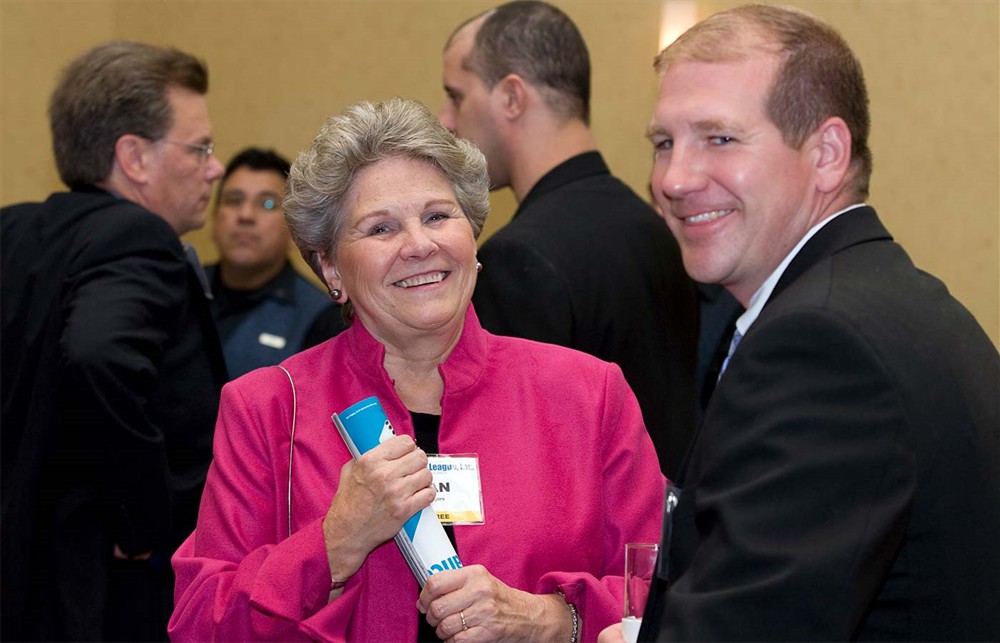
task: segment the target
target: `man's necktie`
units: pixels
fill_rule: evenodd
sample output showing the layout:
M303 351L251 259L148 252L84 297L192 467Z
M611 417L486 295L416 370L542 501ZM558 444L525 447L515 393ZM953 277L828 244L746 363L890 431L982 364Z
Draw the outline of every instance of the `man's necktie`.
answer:
M719 377L720 380L728 365L734 353L742 338L742 335L738 329L735 329L728 353L721 367Z

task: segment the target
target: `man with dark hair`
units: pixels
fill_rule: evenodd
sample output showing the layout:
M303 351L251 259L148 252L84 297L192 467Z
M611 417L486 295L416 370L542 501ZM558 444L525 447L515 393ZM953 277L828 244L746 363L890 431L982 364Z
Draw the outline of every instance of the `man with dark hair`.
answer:
M868 97L860 63L838 32L805 12L771 5L747 5L715 14L690 29L659 55L660 91L649 132L655 155L652 183L657 200L681 246L687 271L698 281L721 284L744 305L719 382L679 479L679 501L664 526L665 542L638 640L807 640L1000 641L1000 356L981 327L939 280L917 269L866 203L872 166ZM616 641L615 626L602 634L602 641Z
M221 181L214 211L213 239L220 253L220 262L205 267L213 295L212 312L219 330L230 378L235 378L256 368L276 364L292 354L332 336L343 328L339 306L326 297L321 290L296 272L288 258L291 240L282 209L282 199L290 163L272 150L247 148L232 158ZM335 324L334 328L325 327L331 322Z
M219 393L227 375L199 266L179 236L202 226L212 184L224 170L213 154L212 133L205 97L208 84L206 67L187 53L133 42L110 42L86 52L66 68L51 98L49 110L55 155L61 178L72 191L52 194L45 202L20 204L1 209L3 289L0 293L2 324L2 561L2 639L7 640L165 640L174 584L168 557L193 528L210 456Z
M669 477L676 470L693 429L695 407L694 367L697 338L696 293L692 282L684 272L677 244L651 207L609 172L589 128L590 102L590 66L587 48L574 23L559 9L541 1L507 3L465 22L453 34L444 49L444 85L447 98L439 117L445 126L475 143L484 152L493 189L511 188L520 205L512 221L483 244L478 255L483 267L472 302L483 324L489 331L568 346L618 364L638 399L663 470Z

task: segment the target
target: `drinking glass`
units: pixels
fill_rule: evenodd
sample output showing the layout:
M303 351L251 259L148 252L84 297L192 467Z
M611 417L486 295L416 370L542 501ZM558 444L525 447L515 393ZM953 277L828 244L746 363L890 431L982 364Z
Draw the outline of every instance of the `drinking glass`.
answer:
M632 643L636 642L652 580L655 572L659 547L659 543L627 543L625 554L625 581L624 602L623 635L626 643Z

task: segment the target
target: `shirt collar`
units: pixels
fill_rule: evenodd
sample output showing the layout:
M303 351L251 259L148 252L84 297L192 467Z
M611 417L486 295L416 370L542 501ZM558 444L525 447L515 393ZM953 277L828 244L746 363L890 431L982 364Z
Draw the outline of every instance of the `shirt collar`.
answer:
M515 217L526 208L529 203L547 193L555 190L567 184L596 175L610 174L610 171L599 151L589 151L569 158L552 169L539 179L520 203L516 213Z
M261 290L265 292L268 296L291 303L295 302L295 294L294 283L296 274L290 263L287 260L281 271L271 280L262 286Z
M250 306L254 306L266 299L275 300L284 305L294 305L296 300L295 291L295 284L296 272L289 262L288 261L277 275L257 289L250 291L230 289L223 284L221 278L221 264L213 264L207 267L211 289L214 294L219 314L224 317L233 313L240 313Z
M806 243L822 228L841 215L852 210L865 206L865 203L855 203L833 214L810 228L753 295L746 310L736 321L736 329L744 336L760 314L785 270Z

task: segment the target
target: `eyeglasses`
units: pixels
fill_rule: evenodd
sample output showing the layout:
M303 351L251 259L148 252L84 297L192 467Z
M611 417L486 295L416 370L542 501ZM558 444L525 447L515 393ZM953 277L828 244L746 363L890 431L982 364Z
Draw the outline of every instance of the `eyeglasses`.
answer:
M155 143L160 142L185 147L191 152L199 155L202 161L206 161L211 157L214 152L214 142L210 142L206 144L196 144L173 141L165 139L154 139L143 137Z
M219 205L223 207L240 209L249 200L253 208L259 211L271 212L280 210L281 204L279 200L274 196L267 194L261 194L253 198L248 198L242 191L234 191L232 192L224 192L219 199Z

